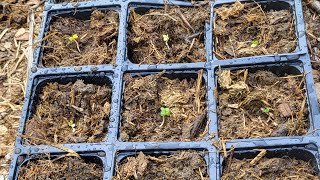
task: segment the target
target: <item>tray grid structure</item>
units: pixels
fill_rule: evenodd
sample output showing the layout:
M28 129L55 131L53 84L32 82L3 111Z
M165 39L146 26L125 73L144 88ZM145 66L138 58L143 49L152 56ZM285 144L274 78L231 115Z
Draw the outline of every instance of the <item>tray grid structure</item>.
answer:
M42 80L63 79L68 77L91 78L109 78L112 84L112 95L110 119L107 136L103 142L95 143L62 144L65 148L69 148L84 156L92 156L102 159L104 170L104 179L111 179L115 172L116 161L129 155L135 154L141 151L160 154L177 150L186 150L191 149L205 152L205 159L208 167L207 169L210 179L220 179L222 173L224 158L212 143L219 140L218 129L217 101L214 92L217 87L217 77L216 72L219 68L228 69L267 67L294 67L305 75L305 82L310 124L309 132L304 136L275 137L231 140L225 143L226 150L236 147L235 154L243 154L248 155L257 153L253 149L262 148L267 149L273 154L293 154L292 156L304 159L311 159L318 172L320 168L320 159L319 155L320 145L320 119L319 108L315 91L310 60L307 49L305 31L301 4L301 0L280 0L284 2L290 4L295 16L298 45L297 50L292 53L275 55L257 56L224 60L218 60L213 53L213 34L214 8L222 4L236 2L232 0L222 0L210 1L211 10L210 21L205 24L205 41L207 61L196 63L162 64L133 64L127 57L127 49L126 45L127 39L126 30L130 7L135 6L144 7L163 6L165 2L160 0L102 0L71 3L64 3L56 4L50 0L46 0L39 37L41 41L48 29L52 15L76 12L91 11L95 9L116 9L119 13L119 26L116 61L114 65L106 64L45 68L40 62L42 51L39 47L35 49L33 63L29 77L24 105L21 115L20 123L9 173L9 179L16 179L20 168L23 163L42 154L49 153L53 156L65 154L63 150L47 145L24 145L21 136L24 132L25 124L30 114L36 87ZM125 83L123 77L125 73L142 73L160 72L165 70L169 73L195 72L200 69L204 69L204 78L206 82L206 92L209 126L208 134L202 141L192 142L124 142L120 140L119 134L121 115L122 90ZM192 6L191 2L170 0L169 4L181 6ZM257 0L258 3L273 3L277 0Z

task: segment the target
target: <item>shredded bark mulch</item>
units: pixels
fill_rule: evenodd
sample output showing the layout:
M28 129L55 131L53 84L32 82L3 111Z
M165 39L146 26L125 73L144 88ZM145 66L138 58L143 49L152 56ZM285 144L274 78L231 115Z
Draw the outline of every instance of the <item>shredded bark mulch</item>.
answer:
M267 10L262 4L252 3L242 3L238 1L231 5L225 5L214 10L217 15L217 19L214 22L214 30L215 52L214 52L218 59L225 59L254 56L258 55L277 54L288 53L293 52L296 48L297 43L295 31L295 24L292 12L289 10Z
M116 60L117 41L119 24L119 16L117 12L113 10L102 11L96 10L91 13L90 20L83 20L72 17L55 17L51 23L49 31L44 38L45 42L44 49L44 53L42 59L42 63L45 67L66 66L88 65L95 64L93 65L104 64L114 64Z
M134 157L128 157L121 161L117 163L116 170L116 174L113 178L113 180L134 179L142 179L146 180L153 179L155 180L160 179L185 179L204 180L208 180L209 178L207 171L207 166L205 161L200 153L193 151L178 151L168 155L162 155L158 156L146 155L140 152L138 156Z
M129 59L135 63L140 64L152 64L175 63L181 63L204 62L206 61L206 56L204 40L205 30L205 22L210 18L210 7L208 2L204 5L196 7L185 8L167 5L163 8L159 9L150 9L142 13L140 8L132 8L130 11L130 15L128 29L128 51Z
M249 163L254 159L245 159L241 160L234 158L232 159L231 163L224 168L223 175L221 178L223 180L235 180L235 179L239 180L258 179L300 179L306 180L308 179L317 180L319 179L314 169L310 163L302 160L292 159L288 157L278 158L268 158L264 157L255 164Z
M80 179L84 180L103 179L103 166L100 164L92 162L87 162L86 160L73 157L62 157L64 158L59 158L51 160L49 159L42 159L33 161L33 160L27 162L26 165L23 165L20 170L18 180L27 180L34 179L38 180L59 179Z
M129 74L125 74L125 85L123 102L122 123L120 131L121 139L125 141L182 141L199 140L206 134L207 118L206 101L205 97L206 93L206 88L202 79L203 70L199 70L198 75L199 76L178 78L179 75L176 75L171 79L168 74L162 73L144 76L137 76L133 77ZM161 116L161 108L166 108L169 112L169 116Z
M269 71L264 71L260 70L255 72L249 72L248 69L234 71L226 70L222 70L218 72L218 78L219 88L218 92L219 108L218 112L219 118L219 136L226 139L235 139L254 138L274 136L298 136L306 134L309 126L308 117L308 111L305 93L303 75L277 75Z
M28 142L33 144L56 143L67 143L99 142L105 138L108 128L110 110L111 94L112 91L109 85L100 86L92 84L85 84L82 80L78 80L74 83L60 84L56 82L45 85L42 89L37 102L35 110L26 124L25 136L26 136Z

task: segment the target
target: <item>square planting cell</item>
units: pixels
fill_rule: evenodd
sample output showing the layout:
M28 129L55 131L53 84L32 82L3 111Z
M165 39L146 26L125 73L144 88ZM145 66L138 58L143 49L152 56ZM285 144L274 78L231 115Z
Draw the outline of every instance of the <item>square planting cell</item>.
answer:
M18 173L18 180L28 180L32 179L36 180L61 179L75 179L90 180L97 179L103 180L103 164L102 160L94 156L85 156L80 158L67 156L61 155L63 156L57 156L49 157L43 155L43 157L38 157L34 159L30 159L24 162L21 166Z
M209 6L187 7L172 6L166 5L165 7L149 8L135 7L137 8L130 8L130 13L127 36L128 57L133 63L140 64L154 64L177 63L206 62L205 37L205 26L206 22L210 17L210 11Z
M42 65L46 67L69 66L108 64L115 64L117 51L117 43L119 23L119 16L117 11L113 10L103 10L85 11L77 10L77 11L53 16L50 21L50 24L45 34L41 60Z
M200 141L207 133L207 114L206 87L202 69L191 73L173 73L169 74L164 72L160 73L146 74L125 74L125 82L123 96L123 106L120 133L121 140L128 141Z
M233 70L227 69L222 69L217 71L218 85L218 96L219 134L219 138L232 139L259 138L264 137L289 136L298 136L305 135L309 129L309 125L307 99L303 75L297 67L293 66L266 66L262 67L251 67Z
M43 144L44 142L59 143L59 144L70 143L99 142L106 138L108 129L110 109L111 109L111 96L112 92L110 80L106 77L87 78L65 78L45 80L37 84L33 101L31 115L27 121L24 133L26 141L25 143L32 144Z
M131 179L141 179L145 180L154 179L185 179L204 180L208 180L209 176L207 170L207 166L204 157L205 152L199 152L190 150L188 151L179 151L168 153L148 153L140 152L134 155L124 157L119 161L117 162L116 167L115 174L112 179L114 180Z
M277 150L271 151L265 150L261 150L261 152L254 151L240 152L236 152L228 157L223 163L223 167L221 180L225 180L236 179L240 180L257 179L303 179L318 180L318 168L317 161L314 155L311 152L304 150L299 149L287 151L288 150Z
M214 28L215 54L217 58L221 60L235 58L255 56L259 55L278 54L290 53L295 51L298 45L297 41L295 21L294 14L291 6L289 3L280 1L279 2L259 3L254 2L244 3L237 1L233 4L229 4L215 7L214 10L215 13Z

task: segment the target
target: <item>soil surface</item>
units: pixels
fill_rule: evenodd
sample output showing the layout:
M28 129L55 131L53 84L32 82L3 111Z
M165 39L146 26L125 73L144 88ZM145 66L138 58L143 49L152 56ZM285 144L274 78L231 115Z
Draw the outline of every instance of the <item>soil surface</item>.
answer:
M44 144L44 141L54 143L72 143L95 142L100 142L105 138L109 121L111 94L111 87L106 85L101 86L90 84L85 84L82 80L78 80L74 83L62 84L54 83L50 83L43 87L36 106L36 109L31 118L27 122L25 133L27 137L27 141L33 144Z
M205 161L200 153L193 151L178 151L168 155L154 156L146 155L140 152L138 156L134 157L129 157L117 163L116 170L116 176L113 177L113 180L136 179L140 179L147 180L151 179L155 180L162 179L184 179L205 180L209 179L207 172L207 166Z
M238 70L236 71L222 70L218 72L219 92L219 108L218 112L219 118L219 136L226 139L234 139L255 138L273 136L298 136L306 134L308 129L308 112L305 93L303 75L292 75L278 76L269 71L264 71L248 72L248 70Z
M315 171L310 163L302 160L292 159L286 157L281 158L263 158L259 160L256 164L252 165L249 163L254 159L247 159L241 160L233 158L230 165L225 167L223 173L222 180L244 180L267 179L271 179L273 180L284 179L315 180L320 179L316 175Z
M224 59L246 57L258 55L275 54L288 53L295 50L297 43L295 32L295 24L293 16L290 10L269 11L264 8L263 5L259 5L255 3L245 3L243 4L238 1L234 4L220 7L215 9L215 13L217 13L217 18L214 23L215 56L219 59Z
M206 133L207 117L205 96L206 94L206 88L202 79L203 70L199 70L198 77L180 79L176 78L170 79L167 74L161 73L144 76L145 77L137 76L133 77L129 74L125 74L125 86L123 103L122 124L120 134L122 140L127 141L181 141L200 140ZM161 117L161 108L169 108L170 116Z
M83 159L80 159L72 157L65 157L63 158L59 158L51 160L44 160L28 161L26 165L22 166L19 172L18 180L27 180L34 179L38 180L59 179L77 179L86 180L103 179L103 168L100 164L91 162L87 162Z
M118 12L111 10L105 12L96 10L91 13L90 20L84 20L76 19L73 17L56 17L51 23L49 31L44 38L45 42L44 49L44 54L42 58L42 62L45 67L64 66L89 65L90 64L114 64L116 60L116 53L119 21Z
M205 30L205 22L209 20L210 10L209 3L204 3L206 4L198 7L188 8L173 7L168 5L161 9L150 9L146 11L138 8L132 8L130 11L130 15L128 29L128 46L129 50L128 55L131 61L138 64L152 64L175 63L181 63L202 62L206 61L206 56L204 40Z

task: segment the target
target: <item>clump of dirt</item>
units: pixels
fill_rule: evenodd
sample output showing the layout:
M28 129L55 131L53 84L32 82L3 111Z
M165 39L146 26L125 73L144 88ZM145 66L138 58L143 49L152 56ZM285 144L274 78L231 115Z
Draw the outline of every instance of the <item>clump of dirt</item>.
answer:
M32 116L27 122L25 133L24 133L27 138L28 142L35 144L44 144L45 142L58 143L58 144L67 143L99 142L105 138L107 132L109 120L111 96L112 89L109 85L100 86L91 84L85 84L82 80L78 80L74 83L60 84L56 82L45 85L41 91L37 102L35 111Z
M287 75L279 76L269 71L265 71L259 70L255 72L249 72L248 69L232 71L228 70L222 70L218 72L219 94L218 92L219 107L218 114L220 118L219 123L219 136L226 139L233 139L254 138L274 136L298 136L306 134L308 129L308 112L305 93L303 75Z
M139 76L133 77L129 74L125 74L125 84L123 104L122 123L120 134L122 140L129 141L181 141L200 140L206 133L206 127L207 123L206 119L207 115L205 95L206 95L206 88L202 79L203 70L200 70L198 74L198 78L185 78L181 79L175 78L171 79L168 74L161 73L149 75L143 77ZM169 114L165 116L161 116L163 110L169 110Z
M87 162L86 160L73 157L59 157L53 160L47 159L41 159L33 161L33 160L27 162L26 165L23 165L20 170L18 179L21 180L38 179L36 180L59 179L81 179L86 180L99 179L103 180L103 167L100 163Z
M224 59L246 57L258 55L277 54L293 52L295 50L297 43L295 31L295 25L293 15L290 10L279 10L277 11L265 9L262 4L252 3L242 3L237 1L231 5L226 5L215 9L215 13L217 14L217 18L214 22L215 55L216 55L218 59Z
M302 160L293 159L288 157L276 158L268 158L264 157L255 164L249 163L254 159L244 159L242 160L234 158L231 161L224 169L221 179L223 180L240 179L238 180L259 179L306 179L319 180L314 169L310 163Z
M28 6L24 5L22 5L8 4L4 2L5 3L0 3L0 27L1 31L7 27L13 28L17 28L24 27L27 25L27 18L28 10Z
M141 13L142 10L138 8L133 8L130 10L130 14L128 30L128 53L129 57L134 63L141 64L181 63L202 62L206 61L206 56L204 40L205 28L205 22L209 20L210 10L209 2L204 5L195 7L185 8L175 7L167 5L163 8L159 9L151 9Z
M119 17L117 11L109 10L104 12L96 10L91 13L90 20L82 20L71 17L56 17L51 23L49 31L44 38L45 41L44 46L44 53L42 59L42 63L45 67L64 66L70 66L94 64L114 64L116 60L116 53L119 22Z
M178 151L168 155L161 155L159 156L145 155L141 151L137 157L128 157L121 161L117 163L116 170L116 176L113 177L113 180L132 179L142 179L146 180L153 179L185 179L204 180L209 179L206 162L200 153L193 151Z

